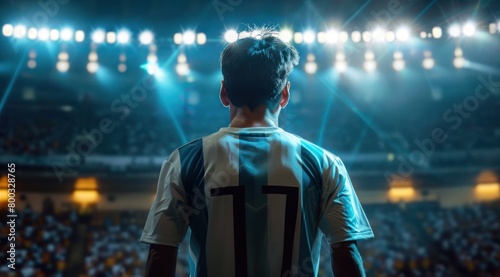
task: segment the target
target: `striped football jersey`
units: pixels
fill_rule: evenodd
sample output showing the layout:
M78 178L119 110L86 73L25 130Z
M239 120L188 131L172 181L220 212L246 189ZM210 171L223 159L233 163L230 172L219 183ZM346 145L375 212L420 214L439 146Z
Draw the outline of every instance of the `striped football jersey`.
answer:
M236 128L228 127L210 135L193 141L176 149L162 165L156 196L149 213L141 239L144 243L167 245L178 247L189 229L192 264L191 276L237 277L252 276L266 277L291 276L317 276L322 236L331 244L339 242L372 238L373 233L354 190L344 165L339 158L318 146L276 127Z

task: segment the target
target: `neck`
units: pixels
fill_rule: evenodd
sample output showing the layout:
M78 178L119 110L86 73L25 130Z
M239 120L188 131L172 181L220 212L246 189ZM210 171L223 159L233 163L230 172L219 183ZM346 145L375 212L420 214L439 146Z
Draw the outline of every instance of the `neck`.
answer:
M229 127L241 128L258 127L278 127L278 121L279 107L276 112L272 112L265 106L261 106L252 111L247 107L238 107L230 106L230 123Z

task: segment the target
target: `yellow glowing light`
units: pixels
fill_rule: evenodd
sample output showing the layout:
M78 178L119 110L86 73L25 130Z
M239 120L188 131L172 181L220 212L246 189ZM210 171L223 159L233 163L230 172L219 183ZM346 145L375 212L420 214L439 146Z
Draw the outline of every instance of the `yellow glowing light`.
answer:
M97 188L97 182L95 178L91 177L87 178L78 178L75 185L75 190L96 190Z
M415 198L416 194L415 189L412 187L393 187L391 188L390 188L388 193L390 200L394 201L407 200L411 200Z
M73 201L82 204L91 204L97 202L99 198L99 193L95 190L75 190L72 195L72 197Z
M0 179L0 202L6 202L8 199L8 189L7 191L8 185L8 181L7 176L2 176Z
M500 184L498 183L480 183L479 185L478 183L474 189L475 198L478 200L492 200L499 199L500 197Z

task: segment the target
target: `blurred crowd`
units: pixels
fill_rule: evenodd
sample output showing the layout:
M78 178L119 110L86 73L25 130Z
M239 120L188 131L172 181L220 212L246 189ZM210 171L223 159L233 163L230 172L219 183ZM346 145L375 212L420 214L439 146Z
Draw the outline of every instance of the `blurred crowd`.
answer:
M6 266L7 256L7 252L10 243L2 243L0 249L0 258L3 262L3 266L0 269L0 276L28 276L43 277L47 276L62 277L67 269L67 265L69 254L72 248L73 237L75 236L74 229L78 220L78 215L74 212L55 213L49 207L42 212L34 212L29 205L17 213L16 222L16 232L15 265L16 269L15 274ZM9 228L6 224L6 220L0 223L0 233L5 234L9 234ZM7 218L4 211L2 218Z
M138 211L132 212L110 212L97 215L92 221L87 235L84 267L80 275L81 277L90 276L139 276L143 275L147 259L149 246L145 244L138 243L138 239L141 235L147 213ZM179 255L177 269L177 276L182 277L187 277L189 272L187 258L187 245L184 243L180 250Z
M92 153L107 155L150 156L165 156L184 142L209 134L228 124L225 117L206 114L202 115L185 115L174 120L168 115L156 113L143 113L129 116L122 120L109 114L86 114L84 118L61 112L45 112L20 118L16 117L9 117L2 119L2 127L0 131L0 154L10 154L20 156L46 156L54 154L68 154L68 148L76 149L80 142L89 138L84 134L99 131L103 137L95 136L89 140L100 139L93 147ZM317 126L300 116L284 115L280 123L283 128L320 145L335 153L402 153L420 149L415 140L424 141L432 138L432 128L422 133L405 132L403 128L383 131L357 118L339 118L324 128ZM447 138L444 142L435 144L437 151L445 151L499 148L500 129L481 127L481 123L469 122L456 130L445 129ZM100 129L100 122L104 117L113 120L113 131L103 134Z
M498 207L494 209L481 205L474 205L469 207L460 207L449 209L433 210L423 211L418 213L418 217L421 221L427 234L439 250L449 257L452 263L456 265L461 272L467 272L467 276L500 276L500 213Z

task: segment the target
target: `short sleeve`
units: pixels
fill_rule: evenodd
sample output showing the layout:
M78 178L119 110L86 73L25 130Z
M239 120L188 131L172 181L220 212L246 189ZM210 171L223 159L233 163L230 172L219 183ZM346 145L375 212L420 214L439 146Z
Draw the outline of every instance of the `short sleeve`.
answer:
M372 230L356 194L350 179L343 163L337 156L328 168L323 173L323 188L321 200L321 213L319 226L330 245L331 244L348 241L368 239L374 237Z
M184 218L187 213L183 213L188 207L185 193L181 179L180 164L178 152L176 150L162 165L157 188L157 192L147 218L143 232L141 236L140 241L145 243L166 245L178 247L182 241L187 231L187 219Z

